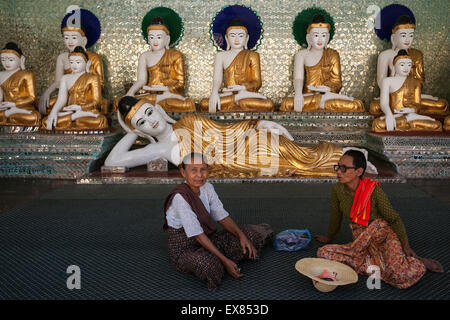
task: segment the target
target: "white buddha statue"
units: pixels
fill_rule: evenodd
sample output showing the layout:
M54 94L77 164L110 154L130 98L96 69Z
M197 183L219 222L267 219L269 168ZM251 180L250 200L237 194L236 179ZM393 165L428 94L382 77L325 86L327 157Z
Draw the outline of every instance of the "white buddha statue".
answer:
M295 56L294 63L294 88L295 92L294 97L288 97L283 100L279 111L325 111L348 112L365 112L364 105L362 101L339 93L342 87L340 60L339 53L331 48L327 48L327 45L330 40L330 30L332 26L321 12L323 9L315 9L319 12L313 16L305 31L301 29L297 30L294 27L294 32L306 32L306 40L308 47L299 51ZM305 9L308 14L312 9ZM300 18L304 12L299 13Z
M123 97L119 103L118 121L127 133L114 147L105 161L105 166L114 167L136 167L161 158L166 160L177 166L186 155L193 152L202 153L210 163L210 172L212 176L229 177L287 176L297 175L335 176L334 166L342 155L348 148L343 148L327 142L320 142L317 146L309 147L299 145L284 127L272 121L260 120L250 120L227 124L217 122L193 113L186 114L180 120L176 121L169 117L161 106L148 103L145 99L139 100L133 97ZM148 139L151 143L142 148L130 150L139 136ZM372 172L376 172L376 168L370 165ZM264 135L268 139L261 139Z
M35 76L32 72L25 69L25 58L21 51L15 43L10 42L0 51L1 63L5 70L0 72L0 125L11 125L34 126L39 126L41 122L41 115L35 108L37 102L36 85Z
M158 104L163 107L166 111L175 112L195 112L195 104L193 100L182 96L185 85L185 68L183 54L177 50L168 47L179 39L176 34L171 33L170 28L176 26L168 26L162 18L157 16L148 21L148 16L152 16L152 10L143 19L143 28L145 28L150 49L141 54L138 64L137 75L137 80L127 92L125 96L134 96L140 99L145 99L154 104ZM116 110L121 97L114 100L114 110Z
M412 67L409 76L418 80L423 88L425 82L423 56L422 52L411 47L413 42L416 25L412 21L410 16L406 15L401 15L396 20L391 33L390 40L392 44L392 48L383 51L379 54L377 62L377 84L381 90L382 81L391 75L394 68L393 64L393 60L400 50L406 50L408 55L412 60ZM421 94L421 103L418 109L418 113L426 115L444 116L448 114L449 110L447 101L427 94ZM370 103L370 113L374 115L379 115L382 111L380 107L380 101L376 99Z
M226 30L225 35L225 40L227 44L227 50L217 53L214 64L213 83L210 97L200 102L200 111L213 113L217 111L225 112L232 111L249 111L270 112L274 111L274 104L272 100L257 92L262 84L259 53L247 49L249 38L248 31L244 24L239 19L233 19ZM224 80L224 87L221 94L219 92Z
M72 72L69 60L69 54L77 47L81 47L85 50L89 57L90 63L90 72L99 76L101 88L104 86L104 71L102 58L97 53L90 51L86 51L86 48L90 48L98 40L101 31L100 23L95 15L90 11L74 6L68 8L69 11L62 20L61 31L64 43L68 51L62 53L58 55L56 63L55 78L54 82L47 88L39 100L39 111L43 114L48 114L51 110L56 101L56 97L51 97L59 88L61 78L65 75ZM110 104L106 99L102 98L101 107L101 112L106 115ZM75 23L71 20L75 18Z
M372 126L373 131L377 132L396 131L442 131L442 123L428 116L416 114L421 104L421 84L419 80L409 76L414 62L405 50L400 50L396 57L392 60L394 68L391 77L385 77L381 83L380 94L380 106L385 116L375 119Z
M50 130L54 129L59 130L107 129L108 121L105 115L101 114L101 101L102 103L100 80L98 75L89 72L91 63L88 55L82 47L76 47L69 55L69 61L72 72L61 77L57 99L49 115L43 119L42 124L43 129Z

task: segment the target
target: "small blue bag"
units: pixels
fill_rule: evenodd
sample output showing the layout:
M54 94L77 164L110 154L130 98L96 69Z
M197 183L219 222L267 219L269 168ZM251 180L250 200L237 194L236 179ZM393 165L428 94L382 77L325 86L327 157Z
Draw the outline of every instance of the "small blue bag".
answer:
M288 229L277 234L274 240L274 249L277 251L297 251L307 247L311 240L311 236L310 232L306 229L302 230L292 229Z

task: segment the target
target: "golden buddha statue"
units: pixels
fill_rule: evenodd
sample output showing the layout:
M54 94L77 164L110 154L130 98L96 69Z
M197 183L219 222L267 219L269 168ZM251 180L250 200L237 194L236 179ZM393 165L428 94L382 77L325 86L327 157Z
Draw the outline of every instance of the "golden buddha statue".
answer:
M25 70L25 58L16 43L9 42L0 52L1 62L6 71L0 71L0 125L40 126L41 122L41 114L35 108L37 103L36 84L35 75L30 71Z
M374 120L372 126L373 132L400 131L433 131L442 132L442 123L428 116L416 114L421 105L421 84L419 80L409 76L412 68L413 62L411 58L405 50L400 50L393 62L394 69L393 75L384 79L381 85L380 98L380 106L385 115Z
M89 72L98 76L100 80L101 89L103 89L105 83L104 78L104 70L102 58L97 53L85 50L94 45L99 38L101 30L100 23L95 15L88 10L78 8L66 14L61 23L61 31L63 39L68 51L60 54L57 58L55 76L55 80L44 93L39 102L39 111L43 114L49 114L58 97L50 97L59 87L59 83L63 75L73 73L69 61L69 54L78 46L82 47L89 56L90 66ZM100 110L102 114L108 114L110 104L106 99L102 97Z
M105 161L105 166L115 166L132 167L139 166L160 158L164 159L178 166L185 155L194 152L203 154L208 161L211 175L218 177L241 177L278 176L283 177L296 175L315 176L336 176L333 166L337 163L343 152L350 148L345 148L326 142L321 142L316 146L302 146L296 143L293 138L285 128L275 122L263 120L251 120L228 124L221 123L208 119L197 114L186 114L180 120L176 121L169 117L159 105L153 105L144 99L138 100L133 97L123 97L119 103L118 121L127 134L116 144ZM142 137L154 141L143 148L130 150L138 137ZM376 172L376 168L369 164L371 172Z
M274 101L257 92L262 85L260 59L258 52L248 50L255 47L262 31L261 22L256 14L251 9L237 5L226 7L219 12L214 19L212 30L215 43L225 51L218 52L215 58L212 90L209 98L205 98L200 101L200 112L228 112L237 111L260 112L274 112ZM221 94L218 93L223 81L224 87Z
M408 55L412 61L412 67L409 76L419 81L422 89L425 82L423 58L422 52L411 47L414 38L414 34L416 26L414 16L408 8L402 5L393 4L382 9L380 13L381 24L381 28L376 30L377 35L383 40L390 40L392 44L392 48L381 52L378 57L377 68L377 83L380 88L383 80L392 74L393 67L392 62L394 57L398 54L399 50L406 50ZM449 112L448 102L444 99L431 96L422 93L420 105L417 111L419 114L435 116L446 116ZM374 115L381 115L380 99L376 99L371 102L369 112Z
M184 59L182 53L169 47L174 47L181 39L182 21L178 14L171 9L162 7L158 7L151 10L147 13L142 22L142 31L144 38L150 45L151 50L144 52L139 58L137 74L137 80L125 95L130 96L134 96L139 99L145 99L158 104L163 107L166 111L175 112L195 112L195 104L193 100L182 96L185 85L185 68ZM113 108L117 112L117 106L121 96L114 101Z
M45 117L42 122L42 129L52 130L54 128L57 130L75 130L98 129L104 129L108 128L108 121L105 115L101 114L101 89L99 76L95 74L89 73L90 67L89 57L82 47L76 47L69 55L69 60L71 67L72 73L64 75L61 79L57 100L48 117Z
M294 97L288 97L283 100L279 111L317 111L340 112L365 112L364 103L360 100L340 94L339 93L342 87L340 60L338 51L326 47L334 33L334 23L332 18L325 10L313 7L302 11L297 16L294 22L294 36L300 45L308 44L306 49L302 49L295 55L294 64L294 85L295 93Z

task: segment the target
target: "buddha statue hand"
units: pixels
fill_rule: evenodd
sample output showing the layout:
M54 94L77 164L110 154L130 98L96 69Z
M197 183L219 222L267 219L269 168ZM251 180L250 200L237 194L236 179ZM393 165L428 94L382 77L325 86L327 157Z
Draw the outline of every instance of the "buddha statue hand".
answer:
M27 114L31 114L32 112L33 111L29 110L18 108L14 103L14 106L9 108L9 109L5 111L5 116L8 117L14 114L20 114L18 113Z
M58 118L58 114L52 110L55 110L53 108L49 115L48 116L46 125L47 129L47 130L51 130L56 126Z
M47 108L49 104L50 96L50 94L47 89L42 96L40 98L38 104L38 109L41 114L43 114L47 113Z
M246 87L242 85L233 85L227 88L223 88L222 92L235 92L239 91L246 90Z
M391 113L387 114L386 114L385 118L386 128L387 131L391 131L395 130L396 126L396 121L394 115Z
M63 108L64 111L71 111L75 112L83 110L82 109L80 105L72 104L74 105L70 105Z
M219 110L220 110L221 105L220 104L220 97L218 93L219 92L213 91L209 99L209 111L210 113L214 113Z
M304 105L304 97L302 93L301 92L297 93L297 91L294 96L294 111L298 112L302 112Z
M421 99L427 99L435 101L438 101L439 99L440 98L436 97L426 94L421 94Z
M160 91L165 92L169 91L169 90L168 86L160 85L153 85L151 86L145 86L141 87L145 90L150 91Z
M79 110L75 112L74 112L71 117L72 121L73 121L79 118L84 117L92 117L97 118L100 114L95 113L87 111Z
M409 122L415 120L429 120L433 121L436 120L431 117L417 114L414 112L412 113L408 113L405 117L407 122Z
M324 85L316 87L311 85L308 85L307 88L313 91L324 93L330 92L332 90L329 87Z
M16 105L14 102L5 101L7 102L4 102L0 103L0 110L6 110L17 106Z
M402 108L398 110L393 111L397 114L401 114L402 115L404 114L415 113L415 109L414 108L410 108L407 107L403 108Z
M186 99L186 98L180 95L172 93L169 91L165 91L161 94L157 94L156 98L155 103L159 103L158 102L166 99L170 99L171 98L180 100L185 101Z
M260 130L264 129L270 132L271 134L282 135L289 139L289 140L294 141L294 139L290 133L289 134L288 130L279 124L272 121L262 120L260 120L257 125L257 129Z

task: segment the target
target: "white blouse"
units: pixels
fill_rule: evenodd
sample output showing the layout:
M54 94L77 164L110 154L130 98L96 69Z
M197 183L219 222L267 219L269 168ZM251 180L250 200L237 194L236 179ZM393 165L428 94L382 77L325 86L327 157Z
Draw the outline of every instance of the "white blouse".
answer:
M171 204L168 209L166 214L168 226L178 229L183 227L188 238L199 235L204 232L199 222L195 213L191 207L181 195L177 193L174 197ZM200 194L199 196L206 209L210 214L213 220L219 221L229 216L228 212L223 207L223 205L214 189L213 185L207 181L200 189Z

